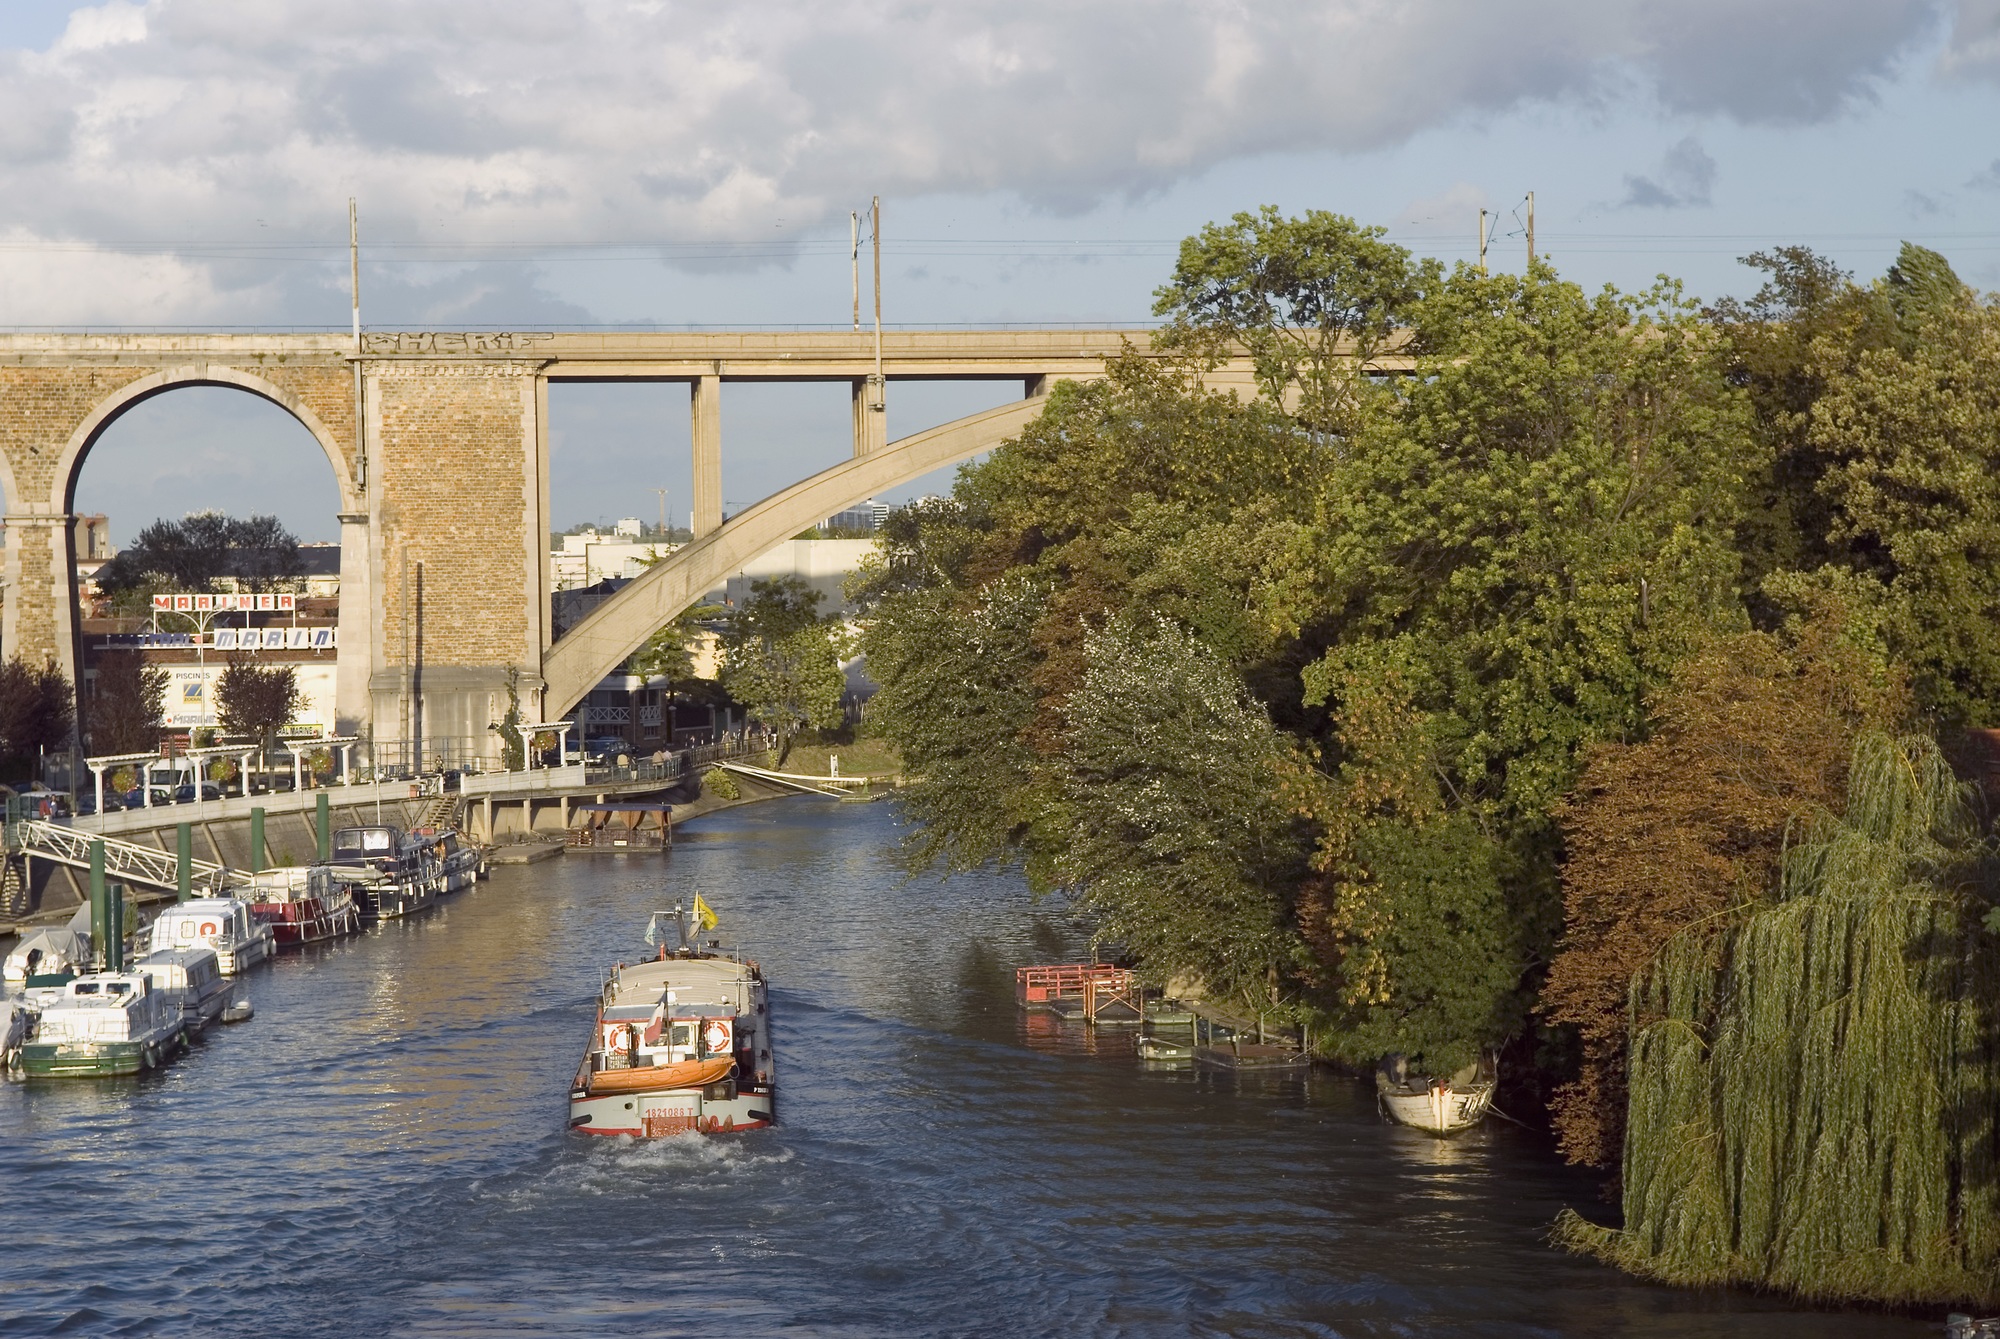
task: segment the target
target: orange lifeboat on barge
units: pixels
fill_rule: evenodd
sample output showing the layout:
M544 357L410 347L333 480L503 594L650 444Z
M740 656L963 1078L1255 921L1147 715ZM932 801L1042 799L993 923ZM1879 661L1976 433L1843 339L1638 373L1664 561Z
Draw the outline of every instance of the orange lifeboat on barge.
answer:
M593 1033L570 1089L570 1129L587 1134L659 1137L684 1133L716 1134L759 1128L774 1123L775 1095L766 985L758 965L710 942L704 949L698 935L716 924L713 914L697 894L693 907L653 916L645 939L657 952L651 960L617 966L607 975L599 997Z

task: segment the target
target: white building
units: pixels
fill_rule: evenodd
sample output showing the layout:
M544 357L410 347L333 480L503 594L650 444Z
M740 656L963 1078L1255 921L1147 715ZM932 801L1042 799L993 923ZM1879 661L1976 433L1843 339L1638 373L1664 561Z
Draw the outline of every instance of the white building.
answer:
M680 545L637 539L639 522L629 519L619 522L619 530L608 536L593 530L562 536L562 547L550 553L554 589L566 590L589 586L608 578L632 578L640 575L649 563L676 550ZM628 523L632 528L629 537L623 529Z
M740 606L750 598L752 582L787 575L796 575L822 594L820 614L847 614L852 612L842 589L848 576L858 569L865 558L876 550L875 541L862 539L797 539L783 542L728 578L723 589L709 594L709 600Z

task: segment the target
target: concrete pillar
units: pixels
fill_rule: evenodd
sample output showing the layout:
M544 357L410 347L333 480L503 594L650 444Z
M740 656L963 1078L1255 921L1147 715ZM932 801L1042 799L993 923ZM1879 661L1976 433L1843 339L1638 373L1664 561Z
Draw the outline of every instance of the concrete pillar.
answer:
M316 793L315 820L315 831L318 862L325 863L331 860L331 830L330 797L324 789Z
M859 377L851 382L851 395L853 426L853 454L858 458L881 450L886 444L886 412L875 400L870 381Z
M370 688L376 624L372 620L373 603L369 578L373 566L370 561L371 530L367 512L341 513L340 595L336 652L336 734L361 734L370 729Z
M691 384L691 431L693 450L693 535L697 539L719 528L722 523L721 436L721 379L719 375L704 375Z
M1051 378L1045 374L1038 374L1024 379L1023 392L1025 398L1032 398L1047 394L1051 387Z

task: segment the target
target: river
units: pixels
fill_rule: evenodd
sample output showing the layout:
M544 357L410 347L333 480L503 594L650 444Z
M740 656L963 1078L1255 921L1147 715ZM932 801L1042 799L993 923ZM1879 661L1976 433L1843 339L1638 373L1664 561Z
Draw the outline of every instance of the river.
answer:
M1380 1123L1364 1085L1330 1073L1275 1083L1141 1069L1126 1038L1033 1027L1012 1006L1012 968L1074 953L1075 926L1008 874L903 882L892 865L895 807L799 799L732 809L688 825L670 856L574 858L510 868L426 915L258 969L247 981L256 1019L214 1032L166 1073L126 1082L0 1083L0 1335L76 1334L584 1336L725 1335L1735 1336L1864 1339L1937 1334L1934 1323L1799 1309L1769 1297L1653 1288L1546 1246L1544 1230L1563 1205L1594 1206L1594 1184L1561 1168L1543 1139L1499 1123L1447 1144ZM699 888L773 981L780 1126L740 1137L632 1143L567 1133L566 1088L586 1036L601 966L635 951L645 915Z

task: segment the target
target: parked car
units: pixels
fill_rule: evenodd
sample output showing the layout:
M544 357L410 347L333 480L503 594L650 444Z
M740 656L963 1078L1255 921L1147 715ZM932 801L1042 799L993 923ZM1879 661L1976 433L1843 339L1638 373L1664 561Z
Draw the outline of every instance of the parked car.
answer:
M194 803L196 798L194 786L190 783L184 783L173 791L173 803L178 804ZM202 801L219 800L223 797L220 786L215 783L203 782L201 788L201 797Z
M588 761L602 765L615 762L620 755L630 756L633 751L631 745L621 737L599 737L588 741L585 752Z
M135 787L125 792L120 798L124 808L129 810L144 807L146 803L146 792L144 788ZM173 792L168 788L161 786L151 787L152 794L151 803L155 806L165 806L173 803Z
M86 790L78 796L74 811L80 816L89 816L97 813L95 790ZM124 811L125 805L122 797L117 791L107 791L104 796L104 809L105 813Z

